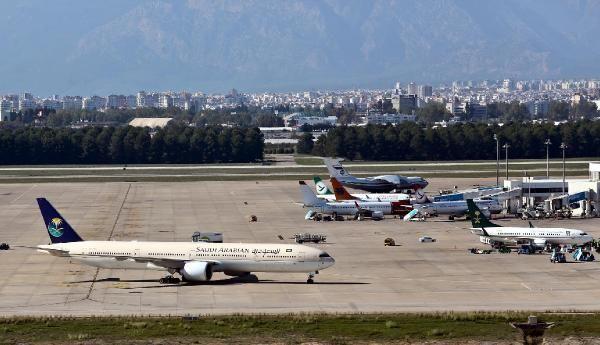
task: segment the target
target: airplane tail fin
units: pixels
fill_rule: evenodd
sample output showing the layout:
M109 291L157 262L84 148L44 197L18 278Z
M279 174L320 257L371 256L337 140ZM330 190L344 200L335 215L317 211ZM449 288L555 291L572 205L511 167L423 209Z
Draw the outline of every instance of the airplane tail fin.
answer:
M317 192L317 194L322 195L332 195L333 193L328 187L322 180L319 176L314 176L313 179Z
M335 196L336 200L356 200L357 198L352 196L346 189L335 177L331 177L330 181L331 181Z
M312 189L303 181L299 181L300 189L303 199L303 204L308 207L317 206L325 203L325 201L318 198Z
M467 199L468 213L473 228L481 228L498 227L502 227L489 221L489 220L485 215L479 208L472 199Z
M415 191L415 202L419 204L429 203L431 202L429 198L425 193L423 190L419 189Z
M348 176L350 175L345 171L339 159L328 158L324 158L324 161L328 170L330 177L338 177L336 178Z
M38 205L44 221L44 223L52 243L63 243L84 241L82 239L69 224L65 218L61 216L59 212L53 207L49 201L44 198L37 198Z

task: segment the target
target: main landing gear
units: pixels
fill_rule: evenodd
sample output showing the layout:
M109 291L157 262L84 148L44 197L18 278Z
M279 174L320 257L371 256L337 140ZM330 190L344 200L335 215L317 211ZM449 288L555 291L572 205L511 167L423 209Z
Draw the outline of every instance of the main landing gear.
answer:
M181 279L177 278L172 275L170 275L160 279L159 282L161 284L179 284L181 281Z
M307 280L307 284L313 284L314 282L314 280L313 279L316 274L319 274L319 272L317 271L313 272L310 272Z

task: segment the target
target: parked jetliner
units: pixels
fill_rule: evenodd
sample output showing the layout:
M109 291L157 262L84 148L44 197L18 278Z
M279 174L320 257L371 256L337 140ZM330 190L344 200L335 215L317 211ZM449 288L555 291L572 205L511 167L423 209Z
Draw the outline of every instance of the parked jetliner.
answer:
M428 197L421 190L416 192L413 207L419 210L419 212L437 215L447 215L455 217L461 217L467 215L468 211L468 206L466 200L454 201L442 201L430 202ZM502 212L502 205L497 200L490 198L482 198L473 201L488 215Z
M323 158L331 178L334 177L345 186L351 188L363 190L374 193L386 193L395 190L416 190L424 188L428 185L427 181L420 177L408 177L397 175L383 175L371 177L360 178L350 175L343 167L339 159Z
M368 201L385 201L389 202L394 201L405 201L408 203L411 197L407 194L399 193L373 193L369 194L357 193L350 194L338 180L334 177L331 178L331 182L335 193L332 193L322 180L317 175L314 178L317 192L317 197L325 199L329 201L355 200ZM323 193L325 194L318 194Z
M38 198L37 201L52 244L37 246L38 251L61 257L66 257L84 264L100 268L117 269L151 269L170 272L169 276L160 280L161 283L179 283L180 279L173 277L175 273L179 273L184 281L198 282L211 280L213 272L222 272L231 276L243 276L255 272L300 272L310 274L306 283L312 283L316 273L333 265L335 261L328 253L319 249L303 245L289 244L261 244L183 242L91 241L84 241L45 198Z
M544 247L548 244L563 245L582 245L591 242L593 238L583 231L574 229L558 228L536 228L532 227L531 222L529 227L504 227L490 222L473 201L472 199L466 199L469 209L469 214L472 224L471 232L489 241L486 241L493 245L497 243L510 244L516 244L524 242L540 247Z
M404 215L410 211L412 207L402 202L367 201L359 201L353 200L349 201L331 202L318 198L310 187L303 181L299 181L304 206L309 207L314 210L321 213L334 215L356 215L360 212L367 211L380 212L384 215Z

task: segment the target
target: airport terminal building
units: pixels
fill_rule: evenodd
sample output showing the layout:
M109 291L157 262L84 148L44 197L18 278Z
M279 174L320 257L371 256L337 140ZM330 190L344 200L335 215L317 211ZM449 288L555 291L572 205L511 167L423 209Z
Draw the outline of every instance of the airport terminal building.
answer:
M504 180L504 188L511 190L520 187L522 194L521 200L515 200L511 203L510 208L519 207L522 205L534 205L550 201L555 209L566 205L576 203L589 203L592 205L600 205L600 199L599 195L600 187L600 162L589 163L589 175L588 179L572 179L568 178L563 181L563 179L552 179L536 177L524 177L520 179ZM591 211L590 207L587 211Z

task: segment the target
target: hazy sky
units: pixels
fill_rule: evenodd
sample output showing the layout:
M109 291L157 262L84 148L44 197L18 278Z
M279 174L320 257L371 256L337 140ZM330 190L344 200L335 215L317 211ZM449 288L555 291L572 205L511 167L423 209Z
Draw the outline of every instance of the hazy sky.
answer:
M600 39L600 1L582 0L514 0L492 1L468 0L372 0L310 0L243 0L239 1L197 0L160 1L132 0L22 0L18 1L0 0L0 29L3 52L0 56L0 93L31 91L38 95L133 93L139 90L177 90L224 91L235 87L243 91L323 89L362 87L390 87L396 80L405 83L412 81L435 84L448 81L506 78L542 78L599 77Z

